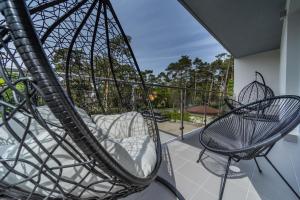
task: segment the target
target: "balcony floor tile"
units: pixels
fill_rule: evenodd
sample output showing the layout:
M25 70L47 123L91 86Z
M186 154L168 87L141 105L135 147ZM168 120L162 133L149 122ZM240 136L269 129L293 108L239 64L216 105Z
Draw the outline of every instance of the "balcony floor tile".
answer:
M186 135L184 140L176 139L168 140L163 146L163 161L159 171L159 175L167 180L177 188L187 200L217 200L220 188L220 184L224 174L227 158L210 152L204 154L200 163L196 163L199 153L202 148L198 141L198 130L193 133ZM243 161L238 163L232 162L229 173L224 193L224 200L294 200L298 199L294 195L271 167L263 158L257 159L263 171L262 175L259 173L253 160ZM296 155L294 151L300 149L299 144L292 144L285 141L280 141L275 147L270 154L270 158L278 168L286 177L297 190L299 190L299 182L300 160ZM128 197L122 200L150 200L154 199L161 200L173 200L177 199L174 195L159 183L154 182L144 191Z

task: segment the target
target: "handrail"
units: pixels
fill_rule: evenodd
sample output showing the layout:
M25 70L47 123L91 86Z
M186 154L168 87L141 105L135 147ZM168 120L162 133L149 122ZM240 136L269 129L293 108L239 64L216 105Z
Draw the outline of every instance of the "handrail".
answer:
M187 90L190 90L199 92L199 94L202 93L204 100L200 105L204 106L204 118L203 122L205 126L208 122L207 117L207 108L209 105L208 98L209 94L216 94L218 99L219 100L216 101L221 102L223 93L219 91L209 90L196 89L191 87L184 87L154 83L145 83L145 86L153 89L153 88L157 87L158 88L166 88L178 90L180 93L180 100L179 104L180 108L180 125L179 129L181 133L181 138L183 141L184 137L184 115L186 112L186 96L185 94ZM134 81L124 80L117 79L117 82L131 85L133 87L140 85L142 86L142 84L143 83ZM100 82L105 81L114 82L113 78L95 77L95 83L97 86ZM60 77L64 77L65 73L56 71L57 75ZM91 79L93 77L86 75L80 75L81 78ZM79 78L79 75L73 74L72 73L72 78L76 78L78 76ZM59 81L63 84L64 84L63 79ZM220 110L221 106L218 106L219 110ZM134 96L134 92L133 90L133 94Z
M202 105L204 106L204 125L206 125L208 121L208 117L207 108L209 105L208 98L209 94L217 94L218 98L219 106L219 111L221 107L220 104L222 99L223 101L223 92L211 90L207 90L197 89L190 87L183 87L170 85L166 85L157 83L150 83L145 82L144 85L149 88L156 88L154 87L162 88L177 89L180 93L180 125L179 129L181 134L181 136L180 136L183 141L184 137L184 115L186 111L186 107L185 103L186 99L186 95L185 94L187 90L198 91L196 92L204 93L204 101ZM134 87L138 85L143 86L143 84L144 83L135 81L127 80L116 79L117 82L126 84L130 85ZM111 78L99 77L94 77L97 86L101 81L115 82L115 80ZM81 79L84 78L88 79L92 78L91 76L87 75L81 75L80 74ZM65 73L56 71L56 72L60 77L64 77ZM75 74L72 74L72 78L79 76L80 75ZM134 92L131 93L134 94Z
M211 90L205 90L197 89L190 87L184 87L169 85L165 85L156 83L152 83L146 82L145 84L146 86L155 87L161 87L165 88L176 89L181 90L190 89L194 91L203 92L212 92L222 94L223 92ZM144 84L142 82L132 81L117 79L116 80L117 82L124 83L132 85L140 85ZM114 82L114 79L110 78L100 77L95 77L96 82L99 81L97 82L103 81L107 81ZM81 79L82 78L84 77L87 78L92 78L91 76L85 75L80 75ZM64 75L66 74L63 72L56 72L59 76ZM78 76L80 76L72 73L72 78Z

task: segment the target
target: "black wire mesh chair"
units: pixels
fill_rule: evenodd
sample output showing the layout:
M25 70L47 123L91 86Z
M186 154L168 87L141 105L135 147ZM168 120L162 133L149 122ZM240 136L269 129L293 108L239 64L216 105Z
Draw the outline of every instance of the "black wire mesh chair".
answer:
M282 138L296 127L300 122L300 97L296 96L287 96L278 96L271 99L266 99L248 104L235 109L216 119L207 125L200 133L200 142L204 148L200 153L198 163L201 159L203 153L207 150L223 155L228 156L228 163L226 167L226 171L222 182L219 199L222 199L223 194L226 181L230 165L232 160L237 161L254 159L255 162L260 172L261 170L256 159L258 157L264 157L299 199L300 197L297 193L275 167L267 156L270 151L277 141ZM265 113L277 118L267 121L254 119L256 115L259 118L261 107L265 106L266 102L272 102L265 110ZM238 110L249 109L249 108L257 107L256 111L251 111L253 117L249 118L247 113L241 114Z
M151 104L148 99L148 94L136 60L129 43L130 39L124 32L110 2L106 0L30 0L26 1L14 0L0 0L0 75L0 197L12 199L116 199L143 190L155 179L164 184L182 199L179 193L163 179L156 176L161 162L161 146L157 126L153 117L144 118L141 113L146 111L153 116ZM135 82L136 98L132 98L132 85L127 82Z
M272 89L268 86L266 84L264 78L261 73L260 73L256 71L255 74L255 80L244 87L240 92L238 96L237 101L233 99L227 98L226 96L224 100L227 106L232 110L234 109L250 103L274 97L274 93ZM253 110L257 110L257 108L253 105L242 110L238 110L238 112L244 113ZM262 111L272 103L267 101L266 100L265 104L260 107ZM262 80L260 81L258 80L258 76ZM265 116L266 119L269 116Z

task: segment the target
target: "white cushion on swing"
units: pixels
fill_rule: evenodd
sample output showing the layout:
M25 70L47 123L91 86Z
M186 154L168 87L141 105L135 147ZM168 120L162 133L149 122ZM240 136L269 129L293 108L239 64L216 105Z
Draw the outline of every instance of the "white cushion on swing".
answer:
M134 111L120 114L108 115L93 115L92 117L96 125L97 130L101 130L102 134L103 134L120 144L125 148L135 162L139 163L142 170L145 176L149 175L153 170L155 166L156 160L156 151L155 144L149 136L148 128L145 120L143 116L139 113Z
M152 172L156 163L156 150L155 145L151 138L144 132L131 132L127 130L125 135L131 134L135 136L120 138L114 138L110 137L105 139L102 129L97 129L96 125L83 109L77 108L78 112L93 134L98 138L102 145L110 155L128 171L134 175L140 177L146 177ZM43 127L35 120L31 120L29 128L32 133L42 145L45 149L41 148L31 136L27 134L25 142L32 151L38 154L38 158L34 157L24 146L20 152L19 161L14 169L19 172L31 176L37 174L42 164L37 159L45 160L48 155L45 150L49 152L53 150L52 157L46 162L47 167L58 167L62 165L80 164L65 149L60 146L54 150L57 143L47 130ZM91 188L100 191L106 191L110 189L111 185L105 182L98 182L102 180L99 176L89 172L91 171L81 166L71 166L66 168L62 168L61 174L64 179L59 182L65 192L72 191L72 195L79 196L83 190L80 186L73 190L71 190L76 186L64 180L67 180L78 182L81 181L82 177L86 177L82 183L85 186L95 183ZM19 142L15 140L5 126L0 126L1 133L0 154L2 159L15 158L18 152ZM53 124L48 126L55 135L56 139L62 137L65 133L58 119L55 117L47 106L40 106L38 110L43 119ZM13 119L9 120L9 124L19 137L23 137L25 130L20 124L27 125L29 118L21 113L16 113ZM56 184L45 175L41 175L40 185L51 190ZM25 179L11 172L4 180L6 182L10 184L16 183ZM100 192L85 191L82 195L83 199L85 197L97 196L101 198L104 194ZM34 184L30 183L28 180L23 183L17 185L26 190L30 191L34 188ZM0 179L7 173L7 168L0 164ZM49 192L38 187L35 193L48 196ZM144 123L141 118L137 117L133 112L124 119L131 120L129 116L135 116L138 122ZM81 151L67 135L66 140L81 153ZM60 169L51 170L56 176L60 175ZM138 127L137 124L133 126L137 130L140 128L146 130L147 127ZM116 185L110 192L120 189ZM70 151L77 155L76 152ZM64 141L63 145L67 145ZM37 180L36 176L33 180Z
M131 157L133 161L133 163L137 164L136 169L139 173L138 174L134 173L136 175L142 177L146 177L151 174L156 164L156 147L153 141L149 136L148 127L144 118L140 113L136 112L128 112L120 114L110 115L96 115L92 116L94 123L88 115L83 109L77 108L77 110L83 118L85 122L89 124L89 127L93 127L98 131L98 135L104 136L109 138L109 140L121 145ZM139 170L141 170L143 174L141 175ZM118 156L118 152L116 152L116 156Z
M122 138L106 138L103 134L103 129L96 129L96 125L89 116L83 109L77 108L77 110L81 117L88 126L91 131L101 143L108 153L126 169L135 176L144 177L148 176L153 170L156 163L156 150L154 143L150 137L143 132L138 136L136 131L132 134L137 136ZM43 119L57 126L47 124L48 126L55 134L62 136L65 133L58 119L55 117L47 106L40 106L38 110ZM29 128L32 133L42 141L47 138L47 142L43 144L46 148L54 142L55 142L46 129L39 124L36 120L32 120ZM9 123L14 130L17 129L17 135L22 137L25 131L17 122L18 121L26 126L29 118L21 113L15 113L15 120L10 120ZM1 128L3 132L1 135L2 140L1 144L19 144L3 126ZM134 114L131 115L139 122L142 122L141 119ZM17 148L18 145L5 145L12 149ZM26 141L33 141L30 135L27 135ZM69 137L67 141L73 142ZM59 154L64 154L61 152L56 152ZM124 119L130 119L128 116ZM145 131L148 127L144 127ZM135 124L134 127L138 127ZM52 141L48 141L52 139Z
M97 129L100 129L104 135L107 135L108 137L120 139L121 138L125 138L135 136L148 135L148 128L145 120L141 114L137 112L126 112L126 113L110 115L93 115L92 118L93 120L96 124Z
M52 154L46 164L50 168L69 165L79 164L69 152L68 152L60 146L56 149L57 142L48 134L40 134L37 138L41 143L45 149L42 148L35 142L33 138L25 141L29 148L31 150L37 154L38 158L34 157L26 148L22 148L20 154L19 161L13 169L28 176L36 175L41 168L41 163L37 159L46 160L48 155L45 150L49 152L53 151ZM52 169L52 173L46 172L52 176L62 177L60 180L60 185L65 192L69 192L81 181L83 177L87 176L81 184L87 186L93 183L92 189L103 191L107 190L112 186L106 182L102 183L101 184L102 178L93 173L91 173L89 169L79 165L77 166L72 166L60 169ZM111 141L107 140L104 142L108 152L118 156L119 162L123 163L125 168L131 169L131 173L135 173L136 167L130 156L120 149L121 146ZM15 144L16 145L10 145L2 146L0 154L1 153L3 159L16 158L19 145ZM39 186L40 185L51 190L54 186L55 182L45 175L43 173L40 178ZM3 180L8 183L13 184L22 181L24 178L13 173L11 173ZM28 181L18 185L18 186L30 192L31 192L35 185ZM98 196L100 197L104 194L88 191L84 193L83 197ZM0 166L0 177L2 178L8 170L4 166ZM83 189L79 187L72 191L71 194L79 196ZM44 189L38 188L36 193L43 195L47 195L50 193ZM70 150L72 153L76 154L76 151ZM37 180L36 176L33 180ZM69 183L70 180L74 183Z
M143 173L143 177L148 177L146 176L150 175L154 168L156 163L156 148L154 143L151 138L147 135L143 135L143 136L130 137L121 139L113 139L113 141L115 141L125 148L131 157L131 158L135 161L133 162L138 164Z

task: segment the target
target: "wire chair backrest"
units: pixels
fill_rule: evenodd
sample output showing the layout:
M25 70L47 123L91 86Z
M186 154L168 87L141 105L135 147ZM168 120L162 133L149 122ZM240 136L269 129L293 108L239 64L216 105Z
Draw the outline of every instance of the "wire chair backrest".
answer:
M203 143L211 148L215 151L226 154L231 154L240 157L249 157L251 158L267 148L271 147L274 143L287 134L300 123L300 97L287 95L288 96L279 96L268 99L261 100L235 109L215 120L205 127L201 136ZM250 112L241 112L241 110L249 110L249 107L258 109ZM220 136L226 138L222 141L213 138L220 138ZM271 102L268 107L265 107L265 102ZM261 112L263 106L265 112Z

